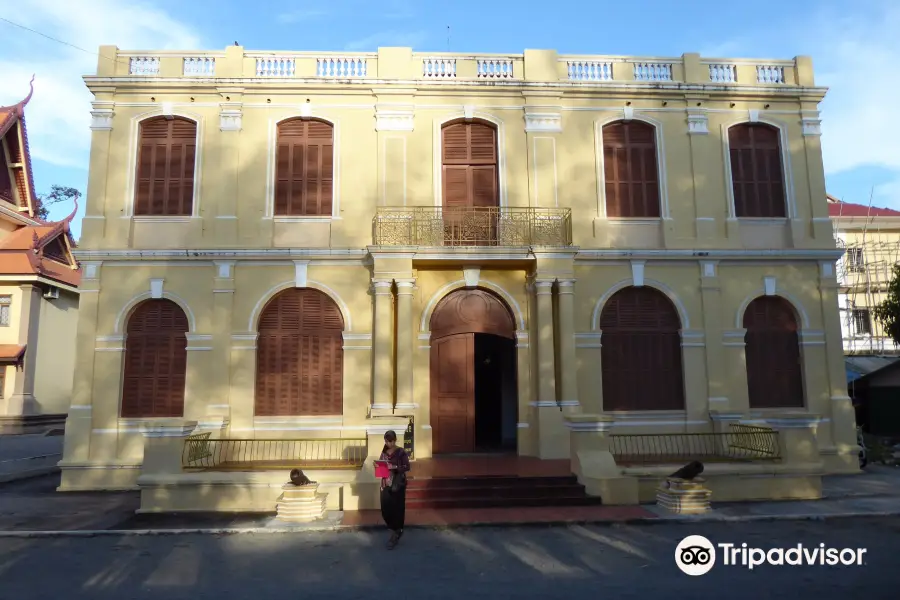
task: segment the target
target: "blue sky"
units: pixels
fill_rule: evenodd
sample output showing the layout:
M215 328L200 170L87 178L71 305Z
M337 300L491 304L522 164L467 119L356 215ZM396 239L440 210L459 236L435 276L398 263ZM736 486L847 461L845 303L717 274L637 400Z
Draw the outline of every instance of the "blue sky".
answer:
M404 45L423 51L445 51L449 51L518 53L527 48L554 48L563 53L663 56L694 52L710 57L789 58L802 53L813 56L817 83L831 88L823 105L823 146L829 192L848 201L867 203L872 192L874 205L900 207L900 121L891 113L900 88L900 3L887 0L755 0L749 3L696 0L685 2L658 1L590 2L582 0L528 1L337 0L279 1L189 0L0 0L0 5L15 5L15 10L0 10L1 16L66 43L55 42L0 20L1 105L16 102L26 94L32 73L36 74L35 94L27 113L37 188L47 191L54 182L86 190L91 96L80 77L95 71L97 46L112 43L124 49L220 49L237 41L250 50L343 50L374 51L379 46ZM50 215L56 219L67 215L71 206L58 206Z

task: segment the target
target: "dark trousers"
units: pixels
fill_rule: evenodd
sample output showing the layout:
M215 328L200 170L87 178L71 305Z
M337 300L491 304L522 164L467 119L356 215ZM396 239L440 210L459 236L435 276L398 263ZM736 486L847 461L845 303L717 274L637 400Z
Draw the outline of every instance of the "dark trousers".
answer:
M403 530L405 519L405 499L406 489L404 485L399 492L391 492L390 488L386 488L382 490L380 499L382 516L385 523L390 530L397 532Z

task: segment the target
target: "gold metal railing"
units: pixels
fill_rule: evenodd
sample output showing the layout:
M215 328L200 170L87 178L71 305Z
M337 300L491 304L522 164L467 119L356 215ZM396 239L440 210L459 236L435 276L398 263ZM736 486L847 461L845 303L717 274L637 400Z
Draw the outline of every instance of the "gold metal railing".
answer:
M182 468L192 470L274 470L298 468L303 469L361 469L368 453L367 440L330 438L316 439L210 439L210 433L190 435L185 441L182 459Z
M504 207L378 207L373 222L373 237L375 246L422 246L453 247L494 246L505 247L540 246L563 247L572 245L572 233L571 210L566 208Z
M644 434L611 434L611 451L617 463L623 465L635 465L681 463L697 460L703 462L743 462L776 461L781 459L778 432L765 427L731 424L728 432L714 433Z

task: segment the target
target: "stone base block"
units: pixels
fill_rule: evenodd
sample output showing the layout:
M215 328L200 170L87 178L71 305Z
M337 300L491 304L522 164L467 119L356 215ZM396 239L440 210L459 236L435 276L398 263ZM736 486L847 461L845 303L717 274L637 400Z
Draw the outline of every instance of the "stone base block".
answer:
M302 486L296 486L288 482L282 488L282 494L276 505L277 515L278 520L293 522L310 522L324 517L327 509L327 494L318 494L318 484L313 484Z
M680 514L701 514L710 510L710 502L711 492L704 487L705 480L699 478L690 481L674 478L668 478L657 490L656 497L658 505L672 512Z

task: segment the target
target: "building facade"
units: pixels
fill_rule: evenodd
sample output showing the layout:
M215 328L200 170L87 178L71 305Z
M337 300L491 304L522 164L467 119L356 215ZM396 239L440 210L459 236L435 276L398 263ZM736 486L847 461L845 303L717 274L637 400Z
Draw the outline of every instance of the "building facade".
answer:
M354 438L413 419L416 457L497 449L544 458L569 458L568 414L603 413L628 433L713 431L716 419L757 420L786 412L807 414L827 471L857 471L853 410L846 391L835 273L836 249L825 198L818 107L826 89L815 86L810 58L781 61L707 60L693 53L672 59L570 56L540 49L509 56L419 54L408 48L382 48L373 54L253 53L234 45L219 53L129 52L102 46L97 74L84 78L94 95L90 178L79 258L84 264L75 385L68 421L62 489L134 487L148 428L203 429L234 438Z
M892 277L894 265L900 263L900 212L890 209L843 202L829 196L828 208L834 225L836 245L846 252L838 263L839 303L845 354L859 355L897 355L900 350L874 317L874 308L886 298L887 289Z
M34 186L25 120L25 108L31 98L31 93L16 105L0 107L0 433L19 433L39 431L64 424L71 400L71 390L74 367L74 339L77 323L79 267L72 254L74 242L68 227L74 213L60 223L46 223L39 218L41 203Z

